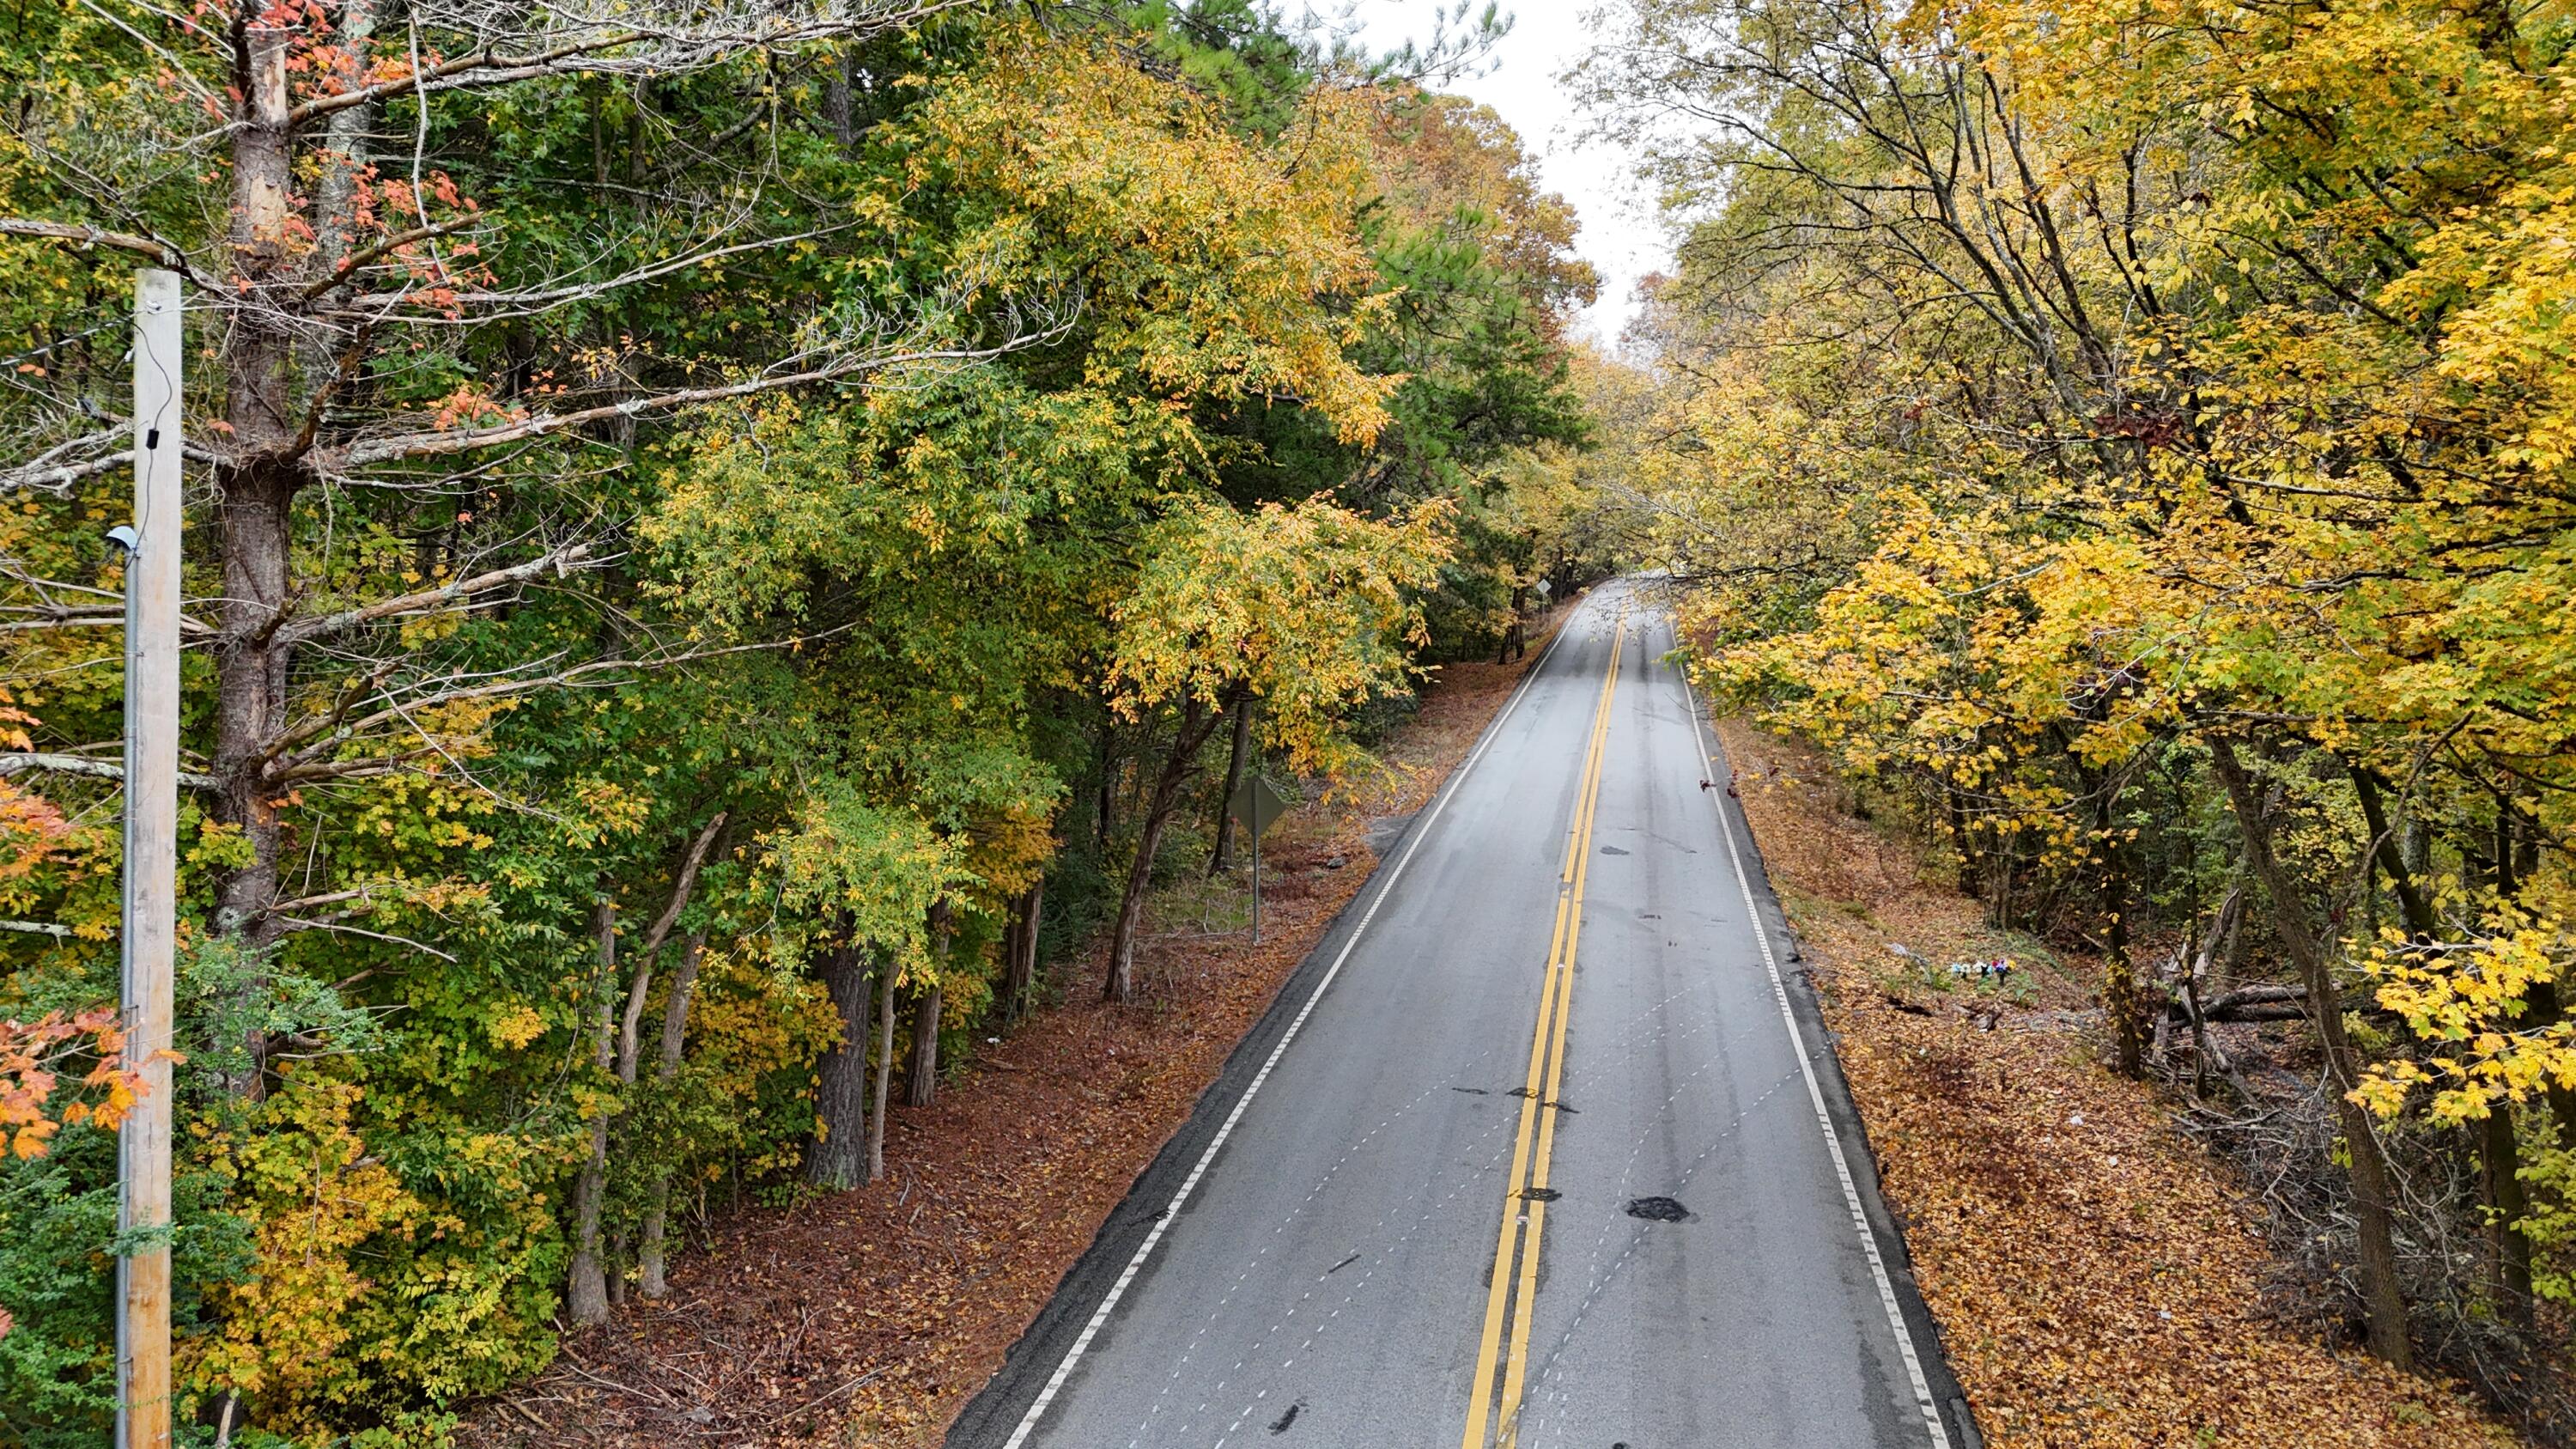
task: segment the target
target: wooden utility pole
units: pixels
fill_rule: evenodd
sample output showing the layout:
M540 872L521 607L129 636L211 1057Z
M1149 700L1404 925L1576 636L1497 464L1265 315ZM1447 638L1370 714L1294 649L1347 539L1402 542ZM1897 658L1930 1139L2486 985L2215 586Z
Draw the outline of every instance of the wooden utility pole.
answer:
M134 343L135 509L128 545L124 742L123 1018L126 1068L137 1081L137 1101L120 1128L119 1230L134 1247L119 1259L118 1449L167 1449L171 1442L171 1224L173 979L182 547L180 277L169 270L147 269L138 274Z

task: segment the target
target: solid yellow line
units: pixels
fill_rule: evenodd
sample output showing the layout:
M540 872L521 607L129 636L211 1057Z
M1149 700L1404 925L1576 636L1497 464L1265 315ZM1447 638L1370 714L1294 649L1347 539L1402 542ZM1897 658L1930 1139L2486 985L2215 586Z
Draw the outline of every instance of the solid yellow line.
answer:
M1545 1203L1533 1201L1530 1221L1522 1238L1520 1278L1512 1321L1507 1369L1498 1414L1499 1441L1507 1447L1516 1441L1518 1415L1523 1395ZM1555 1103L1562 1081L1575 961L1600 791L1598 767L1582 821L1582 844L1577 860L1566 938L1547 1078L1543 1091L1545 1104ZM1540 1130L1530 1187L1533 1192L1548 1187L1554 1130L1561 1113L1550 1110L1540 1120ZM1624 641L1624 630L1614 646L1611 668L1613 692ZM1602 724L1605 756L1609 719ZM1605 692L1605 716L1611 696Z
M1526 1358L1530 1296L1534 1290L1537 1236L1544 1222L1544 1203L1522 1197L1532 1169L1533 1124L1537 1124L1535 1186L1544 1187L1555 1119L1540 1114L1561 1080L1563 1048L1570 1009L1573 958L1580 917L1581 896L1624 639L1624 606L1614 632L1613 647L1588 744L1568 844L1529 1066L1482 1331L1475 1361L1477 1370L1461 1449L1485 1449L1508 1306L1514 1305L1512 1369L1504 1381L1503 1433L1510 1436L1520 1390L1519 1366ZM1513 1294L1515 1252L1524 1265Z

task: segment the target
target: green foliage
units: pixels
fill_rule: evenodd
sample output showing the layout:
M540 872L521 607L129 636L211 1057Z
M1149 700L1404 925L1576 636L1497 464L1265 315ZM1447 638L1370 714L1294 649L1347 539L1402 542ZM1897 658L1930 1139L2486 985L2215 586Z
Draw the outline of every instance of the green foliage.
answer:
M988 9L661 68L614 50L605 69L381 96L366 145L416 135L439 169L362 168L333 235L325 125L298 129L279 279L194 294L189 441L223 459L191 480L190 612L227 621L253 464L227 451L273 402L234 325L300 318L278 386L316 433L282 506L284 556L275 716L248 758L217 700L248 654L192 647L184 664L186 768L251 785L188 791L182 807L178 1258L183 1419L233 1413L234 1444L437 1444L461 1405L538 1371L553 1355L592 1124L608 1124L601 1233L629 1243L655 1203L718 1210L737 1189L780 1198L816 1128L814 1065L842 1028L813 962L855 946L942 990L942 1058L960 1062L985 1032L1008 905L1044 880L1043 959L1072 956L1100 924L1141 835L1128 804L1164 712L1247 688L1263 700L1263 749L1294 771L1337 766L1437 651L1483 646L1538 572L1569 565L1584 506L1564 464L1587 437L1560 327L1593 283L1570 253L1572 221L1491 116L1349 67L1260 4L1207 0L1037 21ZM114 984L119 852L112 781L38 772L0 781L0 914L70 930L0 937L0 1011L92 1025L48 1042L25 1116L54 1150L0 1168L0 1443L90 1444L106 1411L114 1139L85 1118L115 1085L87 1079ZM229 241L220 188L246 164L204 114L241 105L235 48L115 1L36 6L0 32L17 125L0 143L0 214L149 230L229 286L259 258ZM10 629L0 674L0 749L112 757L121 709L113 616L122 577L98 535L124 508L112 470L0 503ZM120 412L129 257L0 237L0 353L26 363L0 418L12 443L82 453L93 418ZM407 75L410 36L390 29L350 56L330 6L298 17L287 57L298 101L330 98L343 62ZM653 1050L684 941L700 966L671 1071ZM602 1005L652 1038L632 1079L600 1064ZM584 422L487 444L460 434L580 412ZM876 346L902 358L816 380L799 369ZM682 900L680 861L719 811L727 821ZM424 11L423 45L470 57L477 41ZM353 463L388 437L434 436L430 452ZM389 310L364 328L324 304L365 294ZM644 933L668 909L672 932L638 987ZM323 248L384 243L346 279ZM620 969L602 971L595 922L610 906Z

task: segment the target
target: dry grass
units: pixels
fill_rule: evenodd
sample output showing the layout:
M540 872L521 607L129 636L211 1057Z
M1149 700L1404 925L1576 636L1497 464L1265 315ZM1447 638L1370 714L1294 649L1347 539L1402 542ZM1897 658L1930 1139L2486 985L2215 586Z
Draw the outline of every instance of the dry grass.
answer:
M2087 961L2041 964L2025 1001L1938 988L1888 950L1898 942L1937 964L1998 953L1977 902L1921 875L1907 847L1847 812L1815 753L1734 721L1720 726L1740 795L1816 979L1893 1208L1904 1222L1919 1281L1993 1449L2075 1446L2416 1446L2439 1449L2515 1442L2449 1386L2396 1374L2355 1352L2318 1342L2266 1312L2260 1283L2272 1266L2248 1196L2219 1163L2173 1127L2157 1093L2106 1071L2089 1030Z

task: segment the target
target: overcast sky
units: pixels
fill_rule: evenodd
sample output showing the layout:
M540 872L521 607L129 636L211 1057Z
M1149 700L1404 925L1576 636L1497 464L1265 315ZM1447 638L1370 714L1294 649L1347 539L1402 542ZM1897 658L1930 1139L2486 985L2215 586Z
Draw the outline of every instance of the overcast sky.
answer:
M1581 223L1577 249L1600 271L1604 283L1599 304L1589 313L1592 327L1603 341L1611 344L1633 312L1632 291L1641 274L1670 268L1672 251L1646 194L1634 180L1632 159L1623 149L1580 139L1586 121L1561 82L1560 73L1588 51L1593 39L1584 18L1598 0L1502 0L1516 22L1483 74L1455 79L1439 86L1491 106L1517 131L1536 160L1547 187L1570 200ZM1361 39L1372 49L1385 50L1407 39L1428 39L1439 0L1359 0L1354 18L1365 26Z

